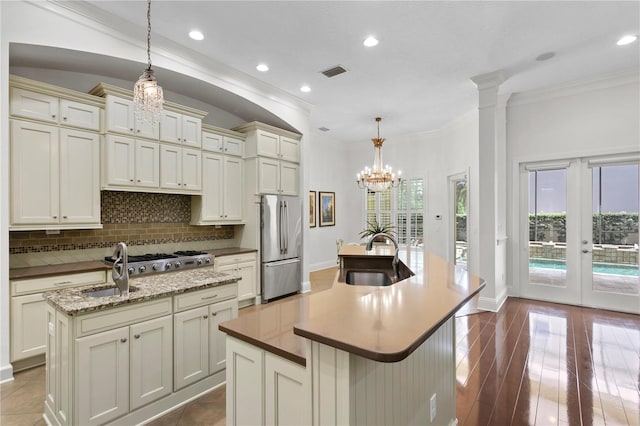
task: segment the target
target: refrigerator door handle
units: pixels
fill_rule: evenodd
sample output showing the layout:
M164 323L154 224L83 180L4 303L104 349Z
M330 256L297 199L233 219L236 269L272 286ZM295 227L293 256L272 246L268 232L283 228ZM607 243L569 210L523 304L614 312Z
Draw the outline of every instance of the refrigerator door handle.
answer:
M288 249L289 227L289 220L288 209L288 205L286 201L284 201L284 212L285 218L284 216L285 221L284 222L286 226L284 228L284 253L286 254L288 253Z
M282 228L283 221L282 219L283 211L282 201L278 201L278 224L277 228L278 236L278 248L281 255L283 253L283 249Z
M296 263L300 263L300 259L298 258L294 258L296 259L290 259L282 261L273 262L269 263L265 263L263 264L265 268L271 268L289 264Z

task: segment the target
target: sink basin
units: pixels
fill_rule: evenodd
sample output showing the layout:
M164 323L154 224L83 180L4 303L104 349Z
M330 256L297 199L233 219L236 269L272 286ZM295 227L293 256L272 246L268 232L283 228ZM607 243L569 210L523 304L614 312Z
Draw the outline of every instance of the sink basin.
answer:
M83 292L86 296L96 298L101 297L116 296L120 296L120 292L119 287L115 286L96 290L85 291ZM138 289L134 287L130 287L129 290L130 294Z
M392 278L385 272L379 271L370 271L354 270L350 270L346 272L345 283L355 285L380 286L386 286L392 284L393 282Z

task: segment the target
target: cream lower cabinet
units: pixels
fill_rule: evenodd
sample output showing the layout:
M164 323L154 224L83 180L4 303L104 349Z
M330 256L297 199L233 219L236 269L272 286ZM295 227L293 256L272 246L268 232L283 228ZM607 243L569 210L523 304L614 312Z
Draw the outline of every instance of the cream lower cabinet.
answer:
M246 304L241 302L253 302L255 298L259 293L257 285L257 263L256 252L235 255L217 256L215 260L215 269L220 272L230 273L239 277L238 286L238 300L241 306Z
M217 324L238 317L238 311L237 290L235 285L193 292L176 297L176 310L204 304L203 306L175 313L174 318L175 341L174 348L174 390L180 389L223 369L225 365L225 355L224 342ZM232 300L223 300L233 296Z
M44 356L46 348L47 338L46 303L43 297L43 292L69 287L91 284L98 284L106 282L106 275L104 270L84 273L11 281L11 313L10 320L11 360L15 371L44 363Z
M227 390L226 411L227 425L312 425L311 396L311 378L307 368L227 335ZM261 407L248 410L247 407Z
M297 196L299 192L298 184L299 180L299 164L265 158L258 158L259 192L263 194L267 194L288 195Z

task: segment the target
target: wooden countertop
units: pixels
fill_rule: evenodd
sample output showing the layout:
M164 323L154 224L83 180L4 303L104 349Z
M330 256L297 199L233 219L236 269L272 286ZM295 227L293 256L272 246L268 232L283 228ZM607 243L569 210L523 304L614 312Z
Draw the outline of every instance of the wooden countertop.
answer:
M99 270L110 270L112 267L99 260L94 261L88 261L38 266L9 269L9 279L12 280L36 278L76 273L89 272ZM229 248L206 250L209 253L215 256L223 256L247 253L258 251L254 249L234 247ZM136 250L140 247L133 246Z
M486 285L483 280L433 254L414 248L408 248L400 251L400 258L416 275L393 285L384 287L352 286L338 281L339 271L331 289L307 295L265 307L220 325L221 330L233 336L305 366L306 342L299 336L323 343L376 361L387 362L396 362L405 358L412 352L469 300ZM393 247L378 246L371 252L365 252L364 246L344 246L340 254L344 256L393 256Z

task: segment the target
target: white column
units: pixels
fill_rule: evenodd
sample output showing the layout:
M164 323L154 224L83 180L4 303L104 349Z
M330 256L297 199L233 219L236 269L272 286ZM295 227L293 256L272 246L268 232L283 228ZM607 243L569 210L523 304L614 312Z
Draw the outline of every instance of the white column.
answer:
M508 97L499 99L498 94L499 86L505 79L501 71L476 76L471 78L478 88L479 110L479 142L477 183L470 185L470 192L475 188L477 204L475 210L470 213L476 217L474 221L478 226L477 257L473 262L473 272L486 280L487 285L480 295L479 308L493 311L497 311L506 298L506 172L506 101Z

